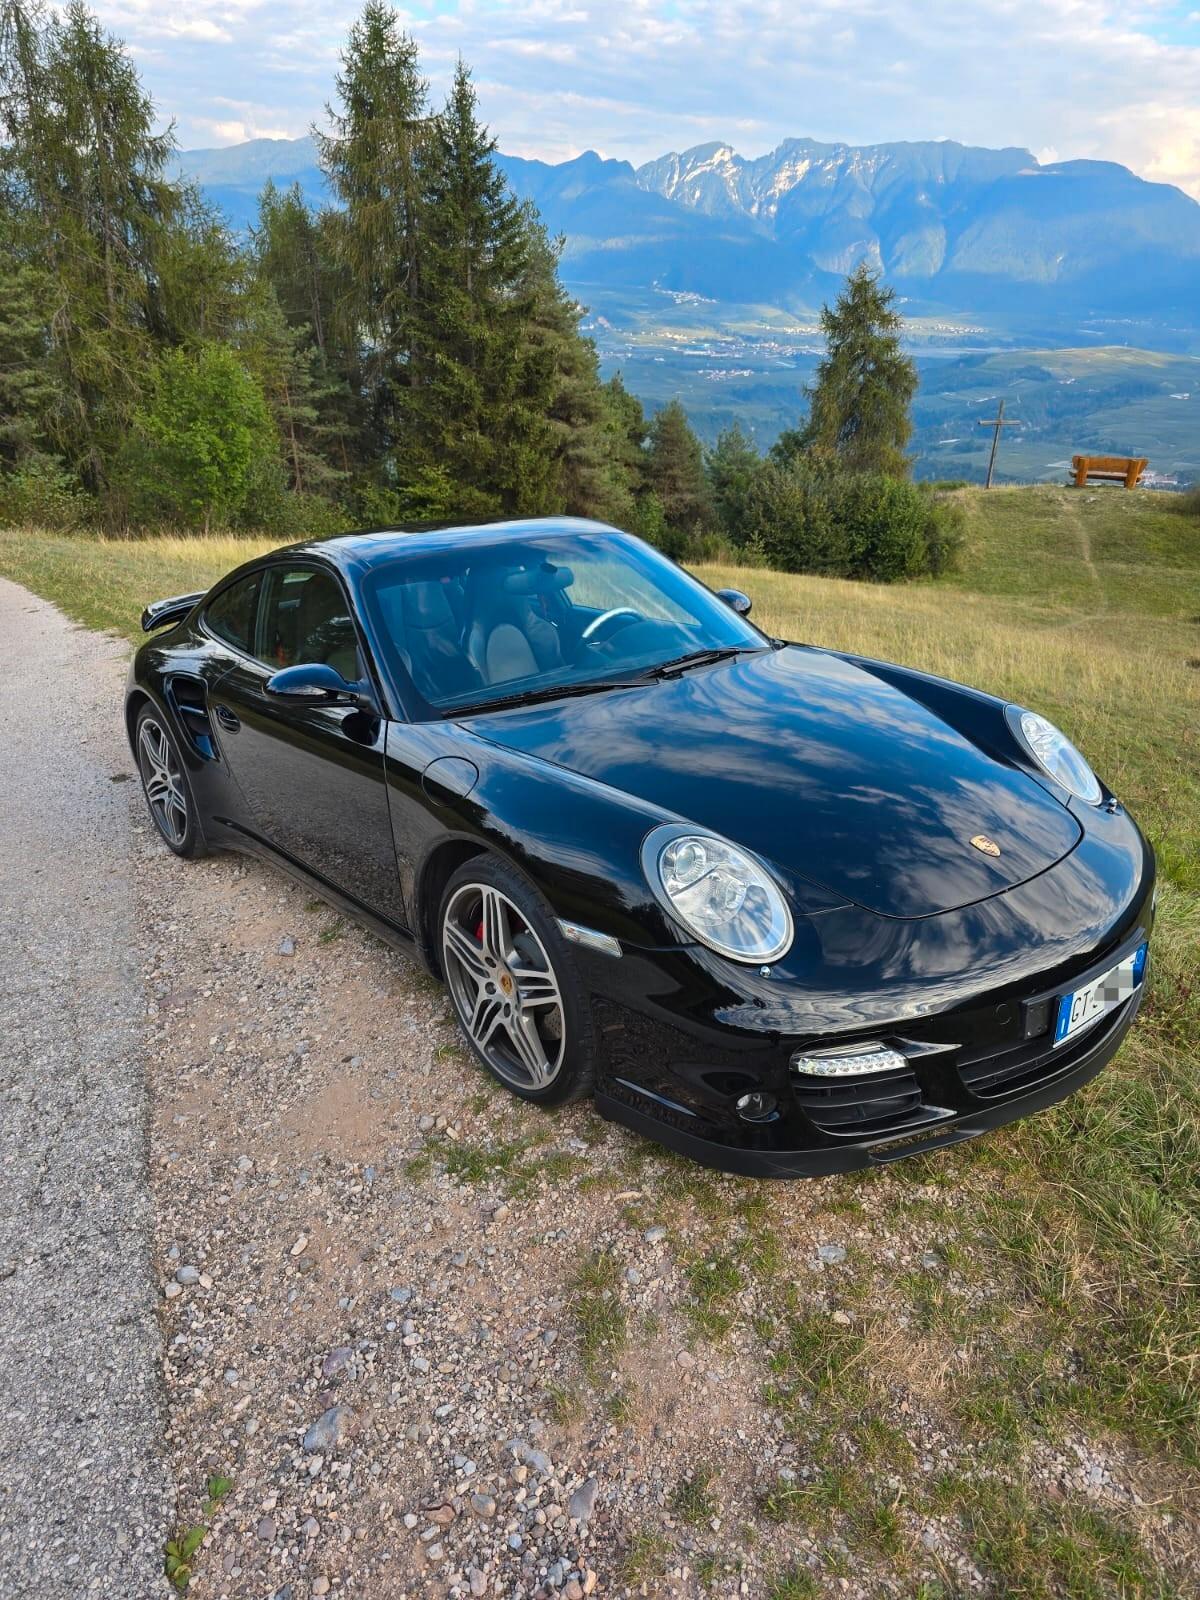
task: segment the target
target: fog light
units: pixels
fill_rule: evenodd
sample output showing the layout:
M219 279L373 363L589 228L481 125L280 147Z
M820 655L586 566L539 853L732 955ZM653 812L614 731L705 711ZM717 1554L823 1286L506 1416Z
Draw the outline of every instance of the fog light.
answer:
M736 1110L742 1119L751 1122L765 1122L773 1120L778 1114L776 1100L772 1095L762 1092L754 1092L741 1096L736 1103Z
M808 1075L823 1077L841 1077L873 1074L907 1068L908 1062L904 1056L880 1043L868 1042L794 1054L791 1058L791 1070Z

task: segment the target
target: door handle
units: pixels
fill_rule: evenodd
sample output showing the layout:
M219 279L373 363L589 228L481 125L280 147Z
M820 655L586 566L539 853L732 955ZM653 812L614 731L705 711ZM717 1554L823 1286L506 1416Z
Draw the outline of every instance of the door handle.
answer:
M240 727L240 718L227 706L218 702L214 708L216 719L221 726L229 731L237 731Z

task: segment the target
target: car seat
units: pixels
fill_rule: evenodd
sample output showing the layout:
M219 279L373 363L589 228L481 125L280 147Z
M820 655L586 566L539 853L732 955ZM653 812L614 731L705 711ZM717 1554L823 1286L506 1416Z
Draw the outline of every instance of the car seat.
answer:
M562 605L561 594L573 581L572 570L543 563L534 569L487 570L476 574L472 589L471 621L466 640L467 655L485 683L494 684L536 675L563 666L564 657L558 630L550 615Z
M401 597L399 637L396 643L419 691L433 702L480 687L481 676L464 649L447 586L435 580L406 583L398 588Z

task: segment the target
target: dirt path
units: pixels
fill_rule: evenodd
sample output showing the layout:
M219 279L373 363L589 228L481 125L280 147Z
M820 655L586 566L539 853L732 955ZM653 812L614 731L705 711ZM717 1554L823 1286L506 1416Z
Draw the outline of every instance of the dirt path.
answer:
M130 771L119 714L126 648L74 627L46 603L0 579L0 1126L0 1596L42 1600L95 1593L132 1599L165 1593L161 1549L173 1511L162 1449L163 1414L150 1268L142 993L136 964L127 788L111 780Z
M1077 491L1064 491L1060 497L1061 505L1074 524L1080 542L1081 562L1096 590L1101 610L1088 620L1095 620L1109 610L1108 597L1100 571L1093 558L1089 520L1082 514L1083 506Z

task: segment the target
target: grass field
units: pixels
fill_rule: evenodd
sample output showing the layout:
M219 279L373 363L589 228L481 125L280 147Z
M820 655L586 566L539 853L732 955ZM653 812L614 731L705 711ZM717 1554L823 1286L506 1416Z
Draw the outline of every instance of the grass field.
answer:
M1111 1069L1060 1107L958 1150L836 1183L831 1191L849 1212L876 1183L901 1230L938 1217L958 1285L951 1295L939 1281L860 1283L848 1326L802 1313L787 1283L772 1278L769 1189L671 1165L669 1188L711 1217L712 1247L694 1277L698 1337L725 1337L737 1295L727 1287L757 1274L775 1298L775 1314L760 1327L764 1393L823 1462L818 1482L764 1507L764 1517L836 1525L850 1550L896 1575L895 1594L955 1595L953 1574L939 1587L918 1587L889 1520L901 1504L921 1516L954 1518L994 1593L1022 1597L1162 1596L1197 1592L1183 1556L1166 1571L1147 1545L1195 1554L1200 1482L1200 627L1200 525L1160 496L1039 489L964 492L969 534L961 571L948 581L882 588L720 565L699 570L707 584L747 589L764 628L794 639L890 658L979 686L1046 712L1069 732L1139 818L1159 852L1161 893L1151 993L1139 1024ZM202 586L261 547L252 541L209 539L115 543L14 532L0 534L0 572L50 598L83 623L137 638L137 613L146 599ZM937 1474L918 1473L887 1429L878 1390L860 1381L865 1365L894 1361L896 1330L885 1308L903 1304L905 1338L944 1361L935 1402L964 1446ZM1036 1463L1080 1437L1136 1463L1141 1508L1117 1520L1088 1501L1048 1497ZM777 1599L813 1593L802 1573Z

